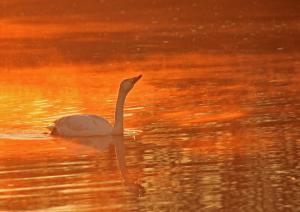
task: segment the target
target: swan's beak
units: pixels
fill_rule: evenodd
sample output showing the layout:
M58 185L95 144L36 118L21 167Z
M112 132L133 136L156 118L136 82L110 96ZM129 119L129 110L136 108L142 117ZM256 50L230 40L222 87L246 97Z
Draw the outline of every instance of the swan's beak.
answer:
M138 76L133 78L133 83L135 83L143 76L141 75Z

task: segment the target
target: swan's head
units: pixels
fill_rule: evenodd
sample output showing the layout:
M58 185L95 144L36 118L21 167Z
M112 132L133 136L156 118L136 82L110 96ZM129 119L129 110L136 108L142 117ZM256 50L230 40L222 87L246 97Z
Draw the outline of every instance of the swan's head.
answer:
M126 93L127 93L133 88L137 81L139 81L139 80L142 76L143 75L139 75L139 76L123 80L121 83L120 87L121 91L125 92Z

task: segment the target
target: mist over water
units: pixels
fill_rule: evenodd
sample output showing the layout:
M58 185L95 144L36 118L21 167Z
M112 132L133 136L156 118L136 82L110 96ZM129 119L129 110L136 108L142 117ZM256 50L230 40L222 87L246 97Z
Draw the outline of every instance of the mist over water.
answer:
M95 64L119 61L132 61L144 59L152 55L173 55L190 53L217 54L241 54L286 53L293 54L299 51L299 5L293 1L253 1L249 4L239 0L235 1L222 0L217 2L188 0L184 2L178 1L113 1L77 1L63 0L58 3L48 0L41 2L33 0L27 1L9 1L3 0L1 4L1 47L0 54L1 58L0 65L5 66L16 66L53 65L69 63L82 63Z
M253 1L247 4L243 1L161 1L93 1L35 1L3 0L0 4L0 195L0 211L97 211L101 210L178 211L212 211L217 210L240 211L295 211L300 208L299 172L300 112L299 85L300 81L299 34L299 4L295 1ZM46 133L46 127L56 119L66 115L82 113L101 115L113 123L118 88L121 80L143 73L142 78L128 96L125 106L125 131L124 148L113 138L91 138L81 140L53 137ZM123 184L124 175L139 185L139 189L133 189ZM126 163L124 168L122 157Z

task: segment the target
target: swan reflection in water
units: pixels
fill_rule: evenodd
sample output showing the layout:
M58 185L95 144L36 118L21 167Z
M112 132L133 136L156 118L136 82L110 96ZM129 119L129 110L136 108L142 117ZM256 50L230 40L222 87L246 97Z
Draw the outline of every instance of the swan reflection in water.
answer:
M124 143L125 138L128 139L127 135L126 137L122 136L101 136L79 137L73 137L68 139L71 139L69 140L78 144L84 145L103 151L109 148L109 146L113 145L115 147L115 151L121 176L123 180L126 190L133 192L138 196L143 196L145 192L145 190L141 185L137 183L133 180L129 178L128 174L128 170L126 165L125 154L126 149Z
M106 119L99 116L87 114L81 114L73 115L62 117L54 122L54 124L48 127L51 135L56 136L61 136L72 140L83 145L87 145L93 147L97 149L103 150L107 148L111 145L114 145L117 158L121 175L124 181L124 184L128 190L136 192L140 195L143 193L143 188L138 184L133 182L129 179L126 164L125 158L124 133L124 108L125 100L128 94L133 88L135 84L139 81L142 75L139 76L123 80L120 84L116 105L115 114L115 123L113 127Z

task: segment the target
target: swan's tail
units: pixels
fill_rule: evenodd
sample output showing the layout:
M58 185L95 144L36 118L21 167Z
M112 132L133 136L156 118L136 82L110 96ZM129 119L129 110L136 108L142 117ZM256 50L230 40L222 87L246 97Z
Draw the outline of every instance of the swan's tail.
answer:
M56 129L54 125L50 125L48 126L47 127L48 131L49 130L51 135L55 135L56 133Z

